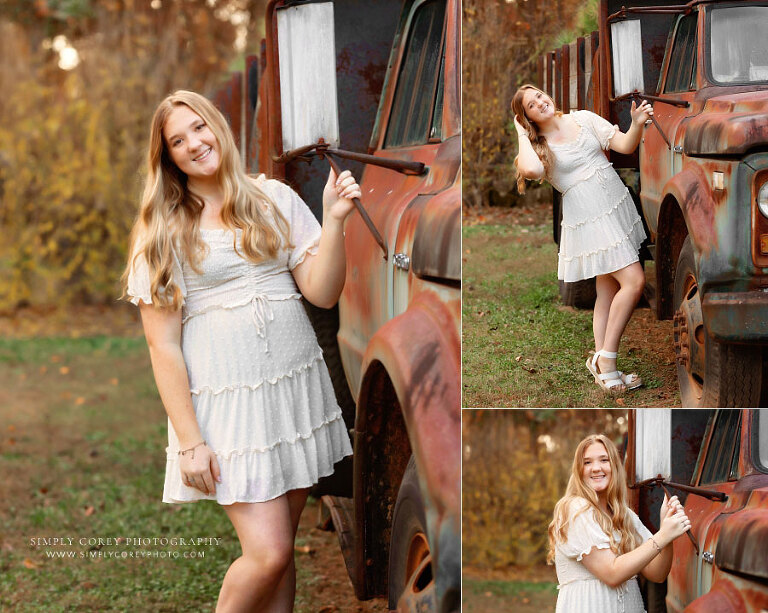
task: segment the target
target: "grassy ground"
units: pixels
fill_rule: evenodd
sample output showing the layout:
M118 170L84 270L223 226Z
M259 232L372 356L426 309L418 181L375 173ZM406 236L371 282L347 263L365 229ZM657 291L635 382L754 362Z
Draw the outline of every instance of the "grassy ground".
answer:
M0 610L53 612L79 610L110 611L212 611L225 570L240 553L235 533L218 504L165 505L160 502L165 467L166 419L156 391L143 338L103 337L78 338L0 339L0 463L5 480L0 505ZM299 587L296 611L384 611L382 602L358 603L354 598L334 534L313 530L316 506L305 513L297 542ZM193 545L163 539L196 539ZM151 539L149 545L126 539ZM57 542L36 539L74 539Z
M656 321L648 308L637 309L625 333L620 351L620 368L626 372L638 372L646 383L642 389L614 397L602 392L584 366L592 344L592 313L562 306L559 301L556 267L557 248L551 237L551 224L540 210L478 216L463 228L463 407L600 407L679 406L670 323Z
M554 570L550 567L546 567L547 572L541 572L541 577L526 577L527 573L502 573L484 573L470 569L465 569L462 587L462 613L500 613L510 611L518 613L537 613L553 611L557 600L557 583L554 577Z

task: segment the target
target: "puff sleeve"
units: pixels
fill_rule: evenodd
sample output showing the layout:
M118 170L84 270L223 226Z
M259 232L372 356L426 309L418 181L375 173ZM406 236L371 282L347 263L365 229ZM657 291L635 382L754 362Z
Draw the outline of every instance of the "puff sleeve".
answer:
M292 271L303 262L307 255L314 255L317 251L319 244L321 232L321 227L310 208L296 192L288 186L275 180L268 180L265 185L270 187L270 193L274 198L276 204L286 219L289 225L291 249L288 254L288 269Z
M559 546L561 550L567 558L574 558L579 561L594 548L601 549L610 549L610 543L608 535L601 529L594 516L593 510L589 506L586 500L579 500L571 503L569 509L568 520L567 541Z
M148 265L143 253L135 256L142 249L139 245L131 255L131 266L127 282L126 295L131 303L138 305L140 300L147 304L152 304L151 289L151 280ZM187 292L183 276L182 268L176 252L174 250L173 257L172 275L174 283L179 287L182 295L182 304L184 303Z
M587 119L588 123L599 142L602 149L607 151L609 148L611 139L619 129L617 125L613 125L601 116L585 110L585 115Z

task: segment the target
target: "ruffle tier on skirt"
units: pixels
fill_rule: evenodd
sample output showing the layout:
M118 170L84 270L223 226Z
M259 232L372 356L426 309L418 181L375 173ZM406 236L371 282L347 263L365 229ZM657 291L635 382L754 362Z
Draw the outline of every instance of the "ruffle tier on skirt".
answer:
M563 216L558 264L558 278L568 282L574 282L619 270L639 260L639 249L646 236L643 226L629 191L612 168L608 167L598 169L588 178L574 185L563 194Z
M221 471L221 483L216 483L216 496L209 496L182 483L179 469L178 440L170 423L163 501L171 503L210 499L224 505L240 502L261 502L273 499L292 489L311 487L319 478L332 474L335 463L353 452L325 363L302 304L298 299L283 299L260 295L247 304L208 310L185 321L182 333L182 347L189 376L193 403L202 435L216 455Z

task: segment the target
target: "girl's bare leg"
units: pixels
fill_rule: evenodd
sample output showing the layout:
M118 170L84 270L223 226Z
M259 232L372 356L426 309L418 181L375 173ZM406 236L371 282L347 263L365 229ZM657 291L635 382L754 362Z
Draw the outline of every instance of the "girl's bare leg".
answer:
M295 560L292 554L291 561L270 601L264 609L264 613L290 613L293 609L295 597L296 577ZM305 506L309 489L287 491L286 497L288 501L294 540L295 540L301 514Z
M645 284L645 277L643 269L638 261L628 266L611 274L620 287L613 298L610 306L604 339L601 349L612 352L617 352L622 335L638 301L642 295ZM598 366L601 372L610 372L616 370L616 359L606 358L601 355L598 359Z
M608 275L598 275L596 278L596 299L593 312L593 332L595 343L595 352L603 348L611 304L620 287L618 283L614 278Z
M294 534L288 496L284 494L276 499L261 503L235 503L224 508L237 533L243 554L231 564L224 578L216 609L217 613L233 613L261 611L271 600L293 560Z

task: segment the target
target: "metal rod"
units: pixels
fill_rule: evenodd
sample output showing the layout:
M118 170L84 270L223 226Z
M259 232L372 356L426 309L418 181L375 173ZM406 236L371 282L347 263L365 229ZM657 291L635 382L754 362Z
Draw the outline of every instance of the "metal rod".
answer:
M352 198L353 201L363 220L376 241L383 251L385 260L388 260L388 250L386 244L362 205L362 204L358 198ZM341 174L342 170L341 169L331 155L329 151L324 151L330 164L337 176Z
M685 534L687 535L691 543L694 548L697 558L699 555L699 547L696 538L692 535L691 530L692 532L692 526ZM665 486L664 482L661 480L660 484L666 495L668 500L672 497L670 493Z

